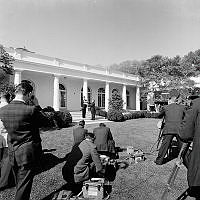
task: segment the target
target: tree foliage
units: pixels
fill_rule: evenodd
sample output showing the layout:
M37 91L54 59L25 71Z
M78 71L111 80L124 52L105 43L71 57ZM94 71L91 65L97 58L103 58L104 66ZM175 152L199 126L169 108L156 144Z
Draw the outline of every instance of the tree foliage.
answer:
M146 91L153 90L166 90L174 88L178 89L183 88L190 88L194 86L194 81L191 80L191 77L195 77L195 76L199 75L200 69L200 49L194 52L190 52L186 55L181 58L180 56L176 56L172 58L166 57L159 55L155 55L148 59L144 61L127 61L123 62L118 65L112 65L110 69L116 69L121 71L139 75L140 77L140 82L142 87L146 88Z
M122 62L118 65L119 64L114 64L109 67L112 70L116 70L121 71L125 73L136 74L138 74L138 70L141 65L142 62L140 62L135 60L131 61L130 60Z
M14 58L6 52L6 51L2 45L0 45L0 92L6 91L10 90L9 91L13 90L13 86L9 84L9 75L13 75L14 70L13 67Z
M122 111L123 107L123 100L121 96L117 90L115 90L112 94L111 98L109 100L109 110L115 110Z

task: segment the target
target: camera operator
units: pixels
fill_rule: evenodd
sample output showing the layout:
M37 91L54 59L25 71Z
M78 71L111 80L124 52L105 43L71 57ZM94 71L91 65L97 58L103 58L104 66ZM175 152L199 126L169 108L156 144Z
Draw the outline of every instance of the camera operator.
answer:
M176 101L179 96L179 92L176 90L174 89L170 91L170 104L166 106L164 106L163 110L160 112L158 117L164 117L165 123L164 127L163 128L162 137L163 137L161 146L159 150L158 155L155 161L155 162L157 165L161 165L165 163L165 157L169 149L171 144L174 137L176 137L178 144L178 149L180 150L182 144L178 135L178 133L182 120L185 115L185 107L182 105L177 104Z
M193 100L191 109L187 111L186 115L182 123L181 128L179 134L180 138L185 142L188 142L192 141L192 149L190 148L186 155L184 159L184 163L188 169L187 176L187 177L189 188L188 192L189 196L195 197L196 199L200 199L200 114L200 98L196 98L198 99Z

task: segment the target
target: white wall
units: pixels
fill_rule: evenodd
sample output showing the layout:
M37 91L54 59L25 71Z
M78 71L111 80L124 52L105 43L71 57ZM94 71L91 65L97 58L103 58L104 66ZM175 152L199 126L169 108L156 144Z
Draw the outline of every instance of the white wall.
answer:
M98 106L98 89L100 88L104 88L105 90L105 83L103 82L98 82L88 81L88 87L90 87L92 91L92 98L96 99L95 100L95 105Z
M136 87L127 87L127 89L130 93L130 104L129 109L131 109L135 110L136 108Z
M60 83L61 83L66 87L67 91L67 109L71 111L77 111L81 109L81 100L80 102L81 94L81 89L83 84L83 80L81 79L74 79L66 77L67 78L64 78L60 79Z
M35 94L38 99L40 106L43 108L47 106L53 106L53 75L44 74L40 73L29 72L27 71L23 71L22 74L22 80L25 79L33 81L35 84Z

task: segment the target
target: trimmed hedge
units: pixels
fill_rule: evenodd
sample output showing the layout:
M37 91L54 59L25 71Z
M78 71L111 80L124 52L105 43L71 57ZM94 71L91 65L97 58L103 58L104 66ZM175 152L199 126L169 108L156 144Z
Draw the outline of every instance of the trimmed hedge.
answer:
M49 122L47 126L49 128L57 127L58 128L64 128L69 126L72 121L72 117L69 111L67 110L59 111L55 111L52 107L48 106L41 111L41 112L47 117Z
M103 111L100 107L95 107L96 111L96 115L105 117L106 119L107 117L107 113L104 109Z
M123 112L124 120L134 119L141 118L158 118L158 114L160 113L153 112L149 112L144 110L145 111L128 111L124 113Z
M108 114L105 110L101 110L101 108L100 107L96 107L96 115L102 116L106 118L111 121L121 121L133 119L144 118L158 118L158 114L160 114L155 112L150 112L146 110L136 111L131 111L123 110L123 112L117 110L111 109L108 112Z
M116 110L112 109L110 109L107 114L107 116L108 120L113 121L119 122L124 121L124 117L121 111Z
M65 111L56 111L54 117L58 127L60 128L64 128L69 126L70 124L71 122L72 124L72 117L69 111L67 110L63 110Z

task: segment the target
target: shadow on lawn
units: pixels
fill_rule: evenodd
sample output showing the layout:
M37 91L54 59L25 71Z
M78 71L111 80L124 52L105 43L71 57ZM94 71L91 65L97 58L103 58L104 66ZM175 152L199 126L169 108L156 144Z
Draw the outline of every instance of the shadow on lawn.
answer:
M36 170L36 174L39 174L52 168L56 166L56 165L65 161L65 157L63 158L59 158L51 153L44 153L42 156L40 166L38 166ZM45 152L51 152L57 150L55 149L49 149L51 150L46 149L42 151Z
M65 190L66 190L67 184L66 184L62 186L55 191L54 191L47 196L40 200L52 200L56 194L58 194L60 191Z
M72 122L70 123L65 127L58 126L54 126L44 127L40 128L41 132L42 133L48 131L52 132L50 131L61 130L63 128L67 128L75 126L79 123L76 122Z

